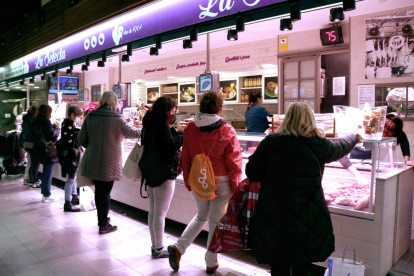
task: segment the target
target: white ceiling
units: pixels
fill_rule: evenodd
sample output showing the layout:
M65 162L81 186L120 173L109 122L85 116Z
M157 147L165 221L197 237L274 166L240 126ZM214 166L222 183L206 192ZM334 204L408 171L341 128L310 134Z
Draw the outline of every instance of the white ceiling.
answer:
M246 25L246 31L239 34L239 41L227 41L227 30L218 31L210 34L210 48L216 48L230 46L237 44L274 38L281 34L288 34L294 32L299 32L313 29L317 29L331 26L329 19L329 11L331 7L318 10L302 13L302 19L293 24L293 30L289 32L283 32L279 30L280 21L280 17L275 19L265 21L252 24ZM184 50L182 46L182 40L168 43L164 43L159 51L159 56L149 56L149 48L134 51L129 63L122 64L133 64L180 55L202 51L206 51L206 35L198 35L198 42L193 42L193 48ZM356 10L345 13L345 20L342 22L349 22L349 17L401 8L414 5L414 0L365 0L356 3ZM107 67L118 67L118 56L109 57L105 65ZM97 62L92 62L89 71L98 70ZM73 71L81 72L80 66L75 66ZM289 17L287 15L282 17Z

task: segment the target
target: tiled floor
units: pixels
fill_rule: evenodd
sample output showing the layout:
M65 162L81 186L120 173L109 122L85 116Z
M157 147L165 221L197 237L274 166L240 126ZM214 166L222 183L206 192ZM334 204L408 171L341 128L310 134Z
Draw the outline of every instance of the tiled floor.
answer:
M150 240L147 226L144 219L137 219L126 217L121 205L116 212L110 211L111 220L120 228L116 232L104 235L98 235L96 211L75 213L63 213L63 190L52 186L52 194L61 197L60 202L52 203L41 203L40 190L30 190L22 184L23 178L4 176L0 183L0 275L56 275L60 276L75 275L205 275L205 268L204 255L206 249L199 244L205 244L207 235L202 233L196 241L187 251L182 260L179 272L173 272L168 263L168 259L150 259ZM238 251L219 255L220 266L215 275L225 275L229 276L244 275L270 275L268 267L258 265L251 253L246 251ZM184 228L176 222L167 222L164 245L173 244ZM141 212L135 209L134 213Z

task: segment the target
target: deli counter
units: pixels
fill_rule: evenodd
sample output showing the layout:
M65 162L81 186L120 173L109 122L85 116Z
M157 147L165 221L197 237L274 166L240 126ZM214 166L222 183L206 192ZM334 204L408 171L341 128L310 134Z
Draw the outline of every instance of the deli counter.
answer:
M359 146L372 150L371 159L367 160L350 160L367 181L366 185L360 184L353 175L348 172L337 162L326 165L322 183L327 204L330 211L333 224L337 251L333 252L333 257L341 257L343 247L350 245L356 248L357 259L372 268L366 270L366 275L385 275L410 247L411 235L414 173L413 168L406 166L402 160L398 160L397 150L399 152L395 137L381 140L374 140L364 139ZM195 201L192 194L185 187L181 174L176 181L176 187L167 218L187 225L195 215L197 210ZM115 182L111 195L111 199L148 211L149 209L149 201L140 197L141 183L132 181L123 176L121 180ZM254 135L243 133L237 133L242 148L243 162L243 178L247 177L244 173L248 158L266 135ZM123 158L124 164L137 140L124 139L123 146ZM55 166L53 177L65 181L61 176L60 166ZM208 231L208 225L203 229ZM327 262L320 265L327 266Z

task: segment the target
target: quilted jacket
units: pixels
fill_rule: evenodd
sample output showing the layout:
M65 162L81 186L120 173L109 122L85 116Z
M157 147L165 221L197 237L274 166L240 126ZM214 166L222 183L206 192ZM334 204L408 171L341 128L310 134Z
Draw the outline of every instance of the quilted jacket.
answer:
M274 134L265 138L258 147L255 153L249 158L249 162L246 166L246 176L253 181L262 181L260 193L254 214L251 245L258 262L273 265L303 265L315 262L323 262L331 255L335 248L335 241L330 214L325 201L321 181L325 163L329 163L340 158L349 153L358 142L355 135L350 135L340 139L327 140L316 137L310 138L290 136L283 136L279 134ZM321 172L315 158L317 158L321 167Z
M93 111L88 114L77 137L80 144L86 149L81 164L81 169L82 175L93 180L106 181L110 181L121 180L122 176L122 149L121 145L124 137L131 138L138 138L140 134L139 130L128 125L122 116L117 112L108 108L106 104Z

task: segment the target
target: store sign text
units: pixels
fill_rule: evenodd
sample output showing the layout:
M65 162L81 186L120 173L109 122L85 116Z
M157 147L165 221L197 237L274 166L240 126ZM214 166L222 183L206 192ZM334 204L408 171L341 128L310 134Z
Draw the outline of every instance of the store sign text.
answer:
M166 69L168 68L160 67L162 68L157 68L149 70L145 70L144 73L145 74L157 72L164 71L168 70Z
M226 57L225 62L228 63L228 62L242 60L249 59L251 58L250 55L248 56L240 56Z
M218 12L212 12L211 9L215 7L218 2L219 2L219 11L222 12L232 9L235 3L235 0L209 0L207 7L204 7L200 4L199 6L202 11L199 16L200 19L204 19L206 17L216 17L218 14ZM253 7L257 5L261 0L243 0L244 4L250 7Z
M55 53L54 49L52 53L48 52L42 60L42 56L41 58L40 54L35 62L35 68L38 69L42 68L44 66L48 66L61 61L65 60L66 56L66 51L61 49L59 50L60 51Z
M201 66L206 64L206 62L200 61L201 62L196 62L186 65L179 65L178 63L176 69L180 69L192 67L197 66Z

